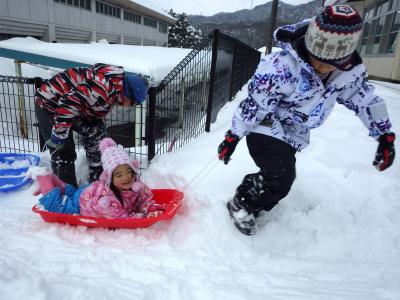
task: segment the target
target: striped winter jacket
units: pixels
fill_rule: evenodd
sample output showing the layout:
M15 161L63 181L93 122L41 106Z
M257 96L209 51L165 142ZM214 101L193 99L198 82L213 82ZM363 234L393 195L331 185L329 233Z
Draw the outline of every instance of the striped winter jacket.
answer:
M282 51L269 54L262 58L255 73L248 86L248 96L240 104L233 117L231 131L240 137L252 132L263 134L277 138L289 144L297 150L301 150L309 144L310 130L323 124L332 111L336 103L342 104L356 114L368 130L370 135L375 138L390 130L391 126L384 101L374 94L374 88L367 83L367 74L366 69L357 53L354 54L352 68L345 71L336 70L330 74L328 80L324 83L309 63L305 61L293 47L296 41L300 41L308 26L308 21L297 24L283 26L275 31L275 36Z
M58 143L62 143L67 137L74 121L80 119L87 121L104 117L110 110L117 101L121 101L121 96L123 92L123 85L124 71L122 67L103 64L96 64L92 67L88 68L71 68L59 73L50 79L43 82L36 92L36 101L37 105L54 114L54 120L51 139Z

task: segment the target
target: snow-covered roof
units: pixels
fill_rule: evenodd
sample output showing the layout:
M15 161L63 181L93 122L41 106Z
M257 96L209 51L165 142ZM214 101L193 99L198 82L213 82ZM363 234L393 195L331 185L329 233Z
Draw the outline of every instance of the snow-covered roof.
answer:
M140 73L150 76L153 81L161 81L192 49L173 48L150 46L137 46L114 44L108 44L107 42L86 44L68 43L49 43L41 41L31 37L26 38L13 38L8 40L0 41L0 56L17 59L11 55L3 55L1 50L6 49L13 50L60 59L68 61L91 65L95 63L105 63L122 66L129 72ZM29 54L23 60L29 61ZM50 67L59 67L53 63Z

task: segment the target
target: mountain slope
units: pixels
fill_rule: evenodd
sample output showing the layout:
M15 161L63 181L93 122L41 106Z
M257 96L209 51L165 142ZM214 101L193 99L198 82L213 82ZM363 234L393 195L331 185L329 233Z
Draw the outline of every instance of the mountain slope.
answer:
M251 10L246 9L237 11L232 13L220 13L210 16L189 15L189 22L196 24L202 30L203 34L207 34L214 29L218 29L225 33L238 39L256 48L264 47L269 27L269 22L272 2L257 6ZM315 0L308 3L299 5L291 5L283 2L279 2L278 9L278 25L294 23L313 16L322 5L322 0Z

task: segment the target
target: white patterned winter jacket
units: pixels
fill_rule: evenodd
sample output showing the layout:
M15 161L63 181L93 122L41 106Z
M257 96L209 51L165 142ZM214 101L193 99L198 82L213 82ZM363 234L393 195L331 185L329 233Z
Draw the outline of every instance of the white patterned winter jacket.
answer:
M321 126L332 111L336 103L342 104L353 111L358 116L369 131L370 136L377 138L383 133L390 131L391 125L384 101L373 93L375 89L366 82L367 76L366 69L358 55L358 64L347 71L336 70L332 72L325 86L310 64L303 60L293 48L291 42L287 42L288 36L299 39L299 35L304 35L309 22L303 22L298 24L283 26L274 33L278 45L284 50L267 55L262 58L248 87L248 97L241 102L233 117L231 131L241 138L251 132L259 133L274 137L286 142L298 150L308 147L311 129ZM279 36L285 36L285 41L279 40Z

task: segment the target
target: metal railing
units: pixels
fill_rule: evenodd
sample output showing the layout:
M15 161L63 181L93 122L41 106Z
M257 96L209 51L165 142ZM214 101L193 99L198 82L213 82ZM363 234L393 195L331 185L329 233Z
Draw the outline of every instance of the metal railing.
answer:
M254 72L260 58L261 53L239 41L215 30L209 37L204 39L201 45L191 51L157 86L150 89L148 101L143 105L130 108L114 107L105 119L107 134L130 151L136 159L140 160L142 166L146 167L149 161L157 155L172 151L183 146L205 131L210 131L210 124L215 121L219 109L236 94L249 79ZM34 108L35 87L33 78L0 76L0 152L39 152L43 147L44 142L39 134ZM79 136L75 136L78 147L80 147Z
M180 147L204 131L207 111L208 97L210 82L210 71L212 56L212 45L213 39L210 37L203 40L202 44L189 53L161 82L159 86L150 90L149 105L149 134L148 138L149 146L149 159L151 159L156 155L171 151Z
M34 101L36 88L33 78L5 76L0 76L0 152L16 152L20 153L39 152L44 149L44 142L38 130ZM141 162L144 167L147 165L147 151L144 140L145 132L145 123L147 112L146 106L138 106L131 108L126 108L115 106L105 118L105 123L107 130L107 135L111 137L118 143L127 148L132 155ZM79 136L75 133L74 138L76 142L78 149L82 147Z
M33 79L29 78L5 76L0 76L0 152L40 152L38 128L35 126L36 120L34 105L34 100L35 88Z
M150 160L155 156L181 147L205 131L209 132L211 124L215 121L220 108L235 95L250 78L259 63L261 53L238 40L221 33L216 29L176 67L165 78L158 87L151 89L149 100L149 117L148 154Z

